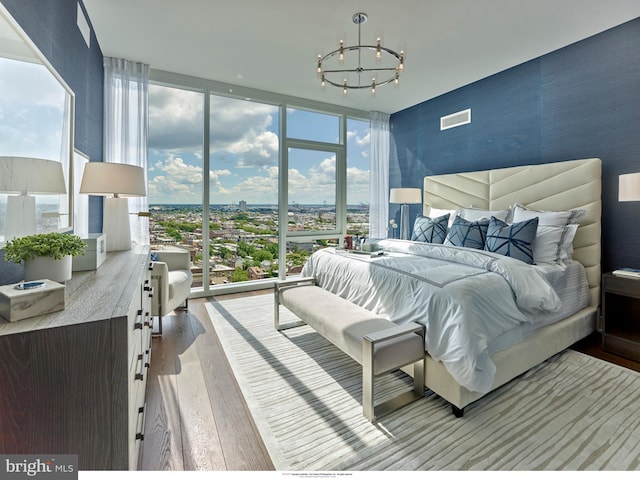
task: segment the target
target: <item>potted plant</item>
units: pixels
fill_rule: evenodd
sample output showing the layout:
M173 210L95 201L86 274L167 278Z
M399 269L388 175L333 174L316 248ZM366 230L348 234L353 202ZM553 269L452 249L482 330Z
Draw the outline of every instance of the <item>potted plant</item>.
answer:
M25 281L48 279L58 282L64 282L72 277L72 257L78 255L85 254L86 243L76 235L65 233L51 232L15 238L7 242L5 249L5 260L24 264L25 276Z

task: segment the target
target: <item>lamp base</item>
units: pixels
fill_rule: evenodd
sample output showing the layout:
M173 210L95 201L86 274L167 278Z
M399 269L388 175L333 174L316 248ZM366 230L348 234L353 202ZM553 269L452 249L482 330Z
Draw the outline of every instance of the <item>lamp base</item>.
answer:
M36 218L35 197L30 195L11 195L7 197L7 212L4 236L7 241L17 237L21 237L34 234L36 233Z
M401 207L400 230L400 239L409 240L409 206L406 204L402 204Z
M114 197L108 197L104 199L103 230L106 234L106 248L108 252L114 251L131 250L131 240L130 225L128 207L128 198Z

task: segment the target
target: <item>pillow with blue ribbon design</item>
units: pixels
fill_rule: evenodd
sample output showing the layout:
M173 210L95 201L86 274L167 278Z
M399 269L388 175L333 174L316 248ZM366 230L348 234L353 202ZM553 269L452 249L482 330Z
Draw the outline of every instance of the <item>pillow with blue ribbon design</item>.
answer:
M492 216L489 222L485 247L485 250L518 259L529 264L534 264L533 248L539 220L538 217L512 224L508 224Z
M457 215L448 234L446 236L444 244L447 245L479 249L484 249L489 220L485 219L476 221L470 221L466 220L459 215Z
M435 218L431 218L426 216L420 215L417 216L414 224L411 240L432 243L442 244L444 241L447 234L448 222L450 214L446 214Z

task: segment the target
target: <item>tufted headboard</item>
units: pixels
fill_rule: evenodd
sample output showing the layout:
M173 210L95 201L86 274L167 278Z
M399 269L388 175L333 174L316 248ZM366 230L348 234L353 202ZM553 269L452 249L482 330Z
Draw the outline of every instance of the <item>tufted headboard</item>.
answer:
M574 240L574 259L582 263L586 269L591 295L591 306L600 304L601 214L601 160L596 158L472 172L428 176L424 178L423 211L427 216L430 207L445 209L472 207L495 210L508 208L516 203L538 210L567 210L579 208L589 211L581 221Z

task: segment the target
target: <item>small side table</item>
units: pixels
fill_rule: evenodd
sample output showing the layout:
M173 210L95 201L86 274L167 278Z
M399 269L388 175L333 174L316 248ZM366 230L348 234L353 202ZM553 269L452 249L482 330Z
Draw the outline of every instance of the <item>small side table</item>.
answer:
M640 278L615 275L611 273L605 273L602 278L602 344L605 351L632 359L640 362Z

